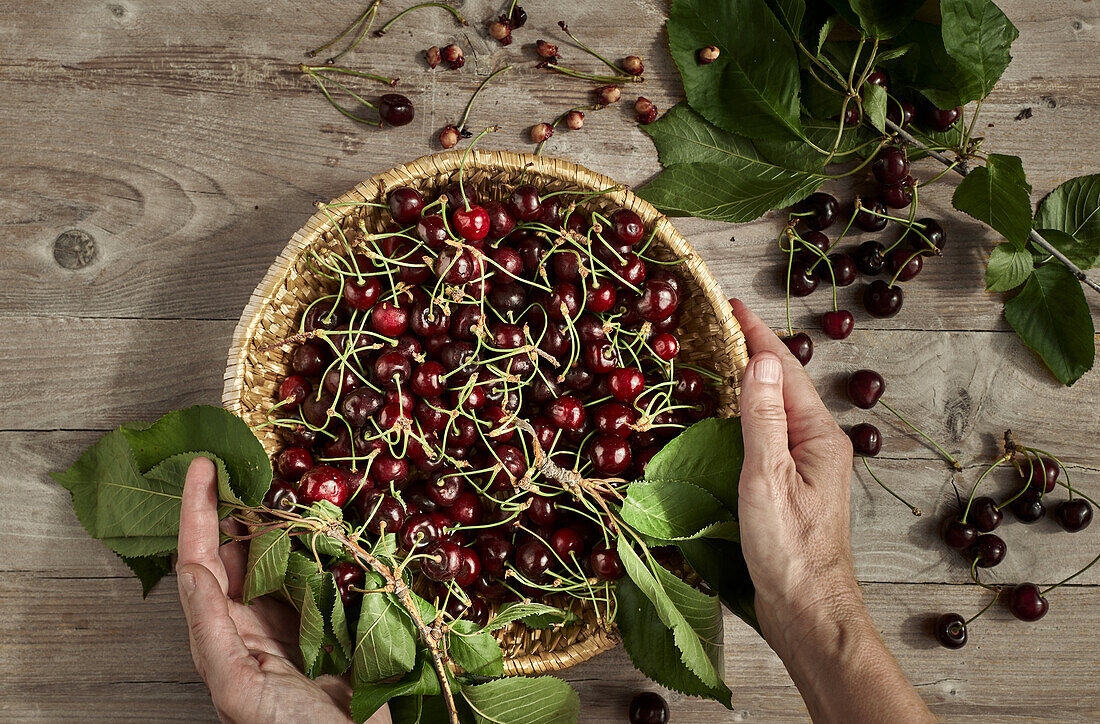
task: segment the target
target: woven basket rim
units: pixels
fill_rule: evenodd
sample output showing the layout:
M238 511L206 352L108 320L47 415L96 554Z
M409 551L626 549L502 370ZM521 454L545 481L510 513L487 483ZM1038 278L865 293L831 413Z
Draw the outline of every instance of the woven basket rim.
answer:
M518 173L526 169L530 174L557 178L573 186L595 190L615 188L606 194L615 204L631 209L640 215L646 224L656 229L656 238L675 255L684 258L683 267L699 286L719 328L719 340L723 343L716 365L725 377L730 392L728 402L720 406L717 414L725 416L737 415L741 382L748 357L744 336L728 302L718 284L694 249L663 214L613 179L571 162L541 155L474 149L467 154L464 173L487 169ZM294 233L253 291L234 330L224 378L222 405L236 414L243 415L242 395L247 387L249 344L265 321L265 312L277 297L300 254L337 225L352 207L347 212L318 210ZM330 202L334 204L383 200L388 189L459 171L463 151L451 151L422 157L370 177ZM579 663L613 647L618 642L614 630L594 625L589 634L560 650L506 656L505 667L507 675L548 673Z

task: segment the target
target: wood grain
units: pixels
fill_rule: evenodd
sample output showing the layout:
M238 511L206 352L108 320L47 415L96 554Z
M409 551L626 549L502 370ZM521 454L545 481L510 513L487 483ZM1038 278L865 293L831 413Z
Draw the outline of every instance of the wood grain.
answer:
M559 18L614 57L640 52L647 60L647 83L627 90L619 106L588 114L583 131L557 133L546 150L632 184L643 183L659 169L651 142L633 122L629 104L641 92L665 110L682 97L679 81L663 46L666 2L623 0L611 14L600 3L528 2L531 20L507 50L486 41L481 20L499 11L496 1L461 4L472 25L461 29L441 12L423 11L346 59L348 66L401 77L400 89L417 103L417 119L404 128L379 131L344 120L294 69L304 49L325 41L359 9L338 0L265 3L151 0L45 0L32 4L0 4L0 443L0 575L0 721L214 721L208 695L191 666L172 578L143 602L138 584L112 554L86 536L72 512L67 493L45 475L66 465L103 430L188 405L217 402L230 333L248 294L317 199L330 199L369 175L439 148L434 134L459 116L473 88L496 66L514 63L504 82L486 87L470 125L503 124L488 146L528 152L527 126L589 101L589 85L537 70L529 47L538 37L561 40ZM1093 721L1100 717L1098 650L1091 634L1100 618L1099 570L1057 593L1045 620L1025 626L997 608L973 626L970 646L953 654L931 645L925 631L929 616L949 609L972 615L985 601L957 560L935 542L935 523L953 507L952 474L925 444L882 410L859 412L844 401L841 381L856 367L873 367L888 376L890 401L964 460L959 487L971 485L1009 426L1028 443L1064 455L1078 484L1090 491L1100 486L1098 372L1062 389L1012 334L1001 315L1002 297L983 292L984 263L996 236L949 208L954 178L921 194L928 215L947 220L947 253L906 286L906 308L894 319L873 321L857 311L857 331L845 342L820 342L809 371L842 425L873 419L887 438L875 472L926 512L918 520L858 469L852 486L853 548L868 604L888 643L937 714L949 721ZM1100 109L1100 8L1093 1L1000 2L1021 32L1010 68L982 111L986 149L1022 156L1036 200L1062 180L1100 168L1095 119ZM775 239L781 215L738 226L690 219L676 221L731 296L739 296L777 328L785 323ZM805 708L778 661L755 634L732 618L727 626L727 679L734 692L735 711L672 695L674 722L805 720ZM1097 528L1070 537L1048 522L1003 527L1011 551L991 580L1057 580L1095 552ZM566 673L581 692L585 722L622 722L630 695L648 685L620 649ZM429 71L419 58L424 47L455 41L466 47L468 63L461 72ZM830 299L821 291L792 304L793 326L813 330ZM568 63L595 69L579 51L561 42ZM859 310L858 288L841 289L840 304ZM990 489L1008 492L1012 476L993 474ZM828 187L850 198L853 188L839 182Z

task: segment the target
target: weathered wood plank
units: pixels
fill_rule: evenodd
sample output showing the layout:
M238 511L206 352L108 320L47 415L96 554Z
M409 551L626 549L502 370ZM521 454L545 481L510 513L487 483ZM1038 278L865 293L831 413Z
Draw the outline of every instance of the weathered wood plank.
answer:
M93 578L72 581L37 572L6 574L0 582L0 603L6 615L0 619L0 667L7 673L0 685L0 717L21 721L56 721L78 711L88 721L214 721L208 695L193 669L173 578L169 578L144 602L130 581ZM997 607L971 627L971 643L962 651L950 652L932 643L926 628L937 613L952 610L970 615L986 603L985 593L972 586L867 584L863 592L880 631L906 671L936 713L950 721L1001 722L1034 720L1093 721L1100 710L1095 652L1080 635L1080 621L1100 617L1100 603L1093 587L1069 587L1052 596L1050 613L1037 624L1022 624ZM666 692L676 722L805 721L804 706L777 658L755 633L733 617L726 617L726 680L735 695L732 715L718 705ZM618 649L563 673L580 692L585 722L612 724L623 721L630 697L639 690L656 688L633 669L624 651ZM1058 676L1035 676L1035 660ZM1027 646L1028 657L1019 657L1021 646Z
M210 3L186 19L193 32L181 35L179 11L169 3L101 5L49 3L38 13L5 12L13 41L4 45L0 123L13 131L0 138L0 244L8 251L0 281L11 292L0 305L0 314L235 318L249 291L291 232L309 215L313 199L332 197L368 175L435 149L434 131L459 114L472 88L495 63L523 58L504 85L486 90L473 122L504 122L506 130L490 139L493 146L530 151L526 126L585 100L589 85L536 70L518 43L506 50L491 46L471 28L459 34L449 20L430 13L368 44L347 62L401 77L422 111L413 125L381 132L339 118L292 68L303 48L328 37L348 13L340 3L323 3L309 13L291 5L254 15ZM1062 179L1100 166L1100 149L1087 135L1100 98L1086 71L1097 48L1098 24L1075 3L1055 2L1036 10L1019 1L1005 6L1022 30L1016 62L985 109L989 148L1023 155L1038 196ZM921 275L904 313L888 323L892 329L1003 329L998 302L982 291L982 265L994 237L949 210L950 184L940 184L926 198L933 215L951 217L949 262ZM563 16L614 56L642 50L649 68L644 92L664 109L677 100L681 89L658 32L663 10L640 0L612 19L595 8L562 8L534 14L523 39L560 36L553 23ZM590 116L582 133L558 133L547 151L577 160L629 183L641 183L657 169L655 152L624 104ZM768 314L779 314L769 263L778 264L769 242L779 228L775 219L743 227L697 222L682 223L729 292L770 287ZM471 62L459 73L428 72L416 57L423 47L455 38L467 45ZM96 258L78 270L62 268L53 260L55 238L74 227L93 238ZM1013 121L1023 107L1034 108L1032 119ZM583 65L580 51L568 50L567 58ZM1051 154L1052 142L1073 154ZM931 303L949 294L950 306Z

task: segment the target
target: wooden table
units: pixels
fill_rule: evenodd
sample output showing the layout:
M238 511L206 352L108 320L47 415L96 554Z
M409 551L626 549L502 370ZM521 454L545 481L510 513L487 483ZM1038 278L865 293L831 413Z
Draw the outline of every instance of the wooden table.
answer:
M66 466L105 429L194 403L217 403L231 332L249 293L316 199L329 199L371 174L437 149L437 130L457 118L475 84L501 62L516 63L507 81L489 87L473 113L472 125L502 123L492 146L528 151L527 127L587 101L587 84L536 70L529 47L538 37L561 39L554 24L561 18L615 58L637 51L648 63L645 94L664 110L681 96L679 81L663 48L664 2L620 0L612 13L593 3L527 1L531 20L508 49L486 41L481 21L500 9L484 0L464 4L474 26L459 29L443 12L424 10L346 59L348 65L398 77L419 113L411 126L383 131L347 122L294 70L304 49L329 39L365 3L210 0L43 0L0 5L0 460L0 718L21 721L208 721L215 714L192 666L172 578L143 601L138 584L110 552L87 537L73 515L68 494L45 475ZM967 468L956 480L969 486L1008 426L1029 443L1061 453L1084 488L1100 490L1100 371L1063 390L1020 343L1002 318L1000 297L983 292L983 265L995 237L949 208L950 181L926 196L930 214L948 220L949 250L906 287L906 308L894 319L874 322L859 314L857 332L841 343L822 339L809 369L842 424L874 418L887 436L876 470L927 513L915 519L858 470L853 484L853 544L866 599L888 643L935 712L949 721L1092 720L1100 716L1100 568L1054 595L1046 619L1026 626L997 608L972 627L970 645L957 653L938 648L927 633L930 617L949 609L972 615L987 599L935 537L936 524L953 505L952 474L922 443L889 417L853 410L839 392L845 372L866 365L887 374L892 402L960 454ZM1014 61L982 114L988 148L1022 156L1037 198L1063 179L1100 169L1100 11L1089 0L1007 0L1003 8L1021 30ZM673 721L801 720L806 709L778 660L753 632L730 616L727 628L727 680L734 693L735 711L672 695ZM678 222L730 295L740 296L777 328L784 321L775 242L777 215L739 227L690 219ZM630 183L642 183L659 169L651 143L631 121L629 91L619 106L589 115L584 130L555 135L546 150ZM990 579L1057 581L1100 549L1100 524L1072 538L1046 520L1032 528L1004 525L1011 552ZM586 722L624 722L626 701L646 684L619 649L564 674L580 689ZM465 69L428 71L419 55L428 46L453 41L468 49ZM820 293L792 305L796 324L814 328L827 299ZM1008 490L1010 476L995 474L992 487ZM855 310L854 288L840 295Z

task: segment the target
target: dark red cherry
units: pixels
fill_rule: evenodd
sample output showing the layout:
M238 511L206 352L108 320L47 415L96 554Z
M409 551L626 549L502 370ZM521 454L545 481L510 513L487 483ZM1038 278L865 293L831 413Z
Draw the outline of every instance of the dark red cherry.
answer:
M421 193L417 190L410 187L399 187L391 192L388 199L391 215L395 222L404 226L412 223L420 218L425 202Z
M410 326L415 334L424 339L443 335L449 330L451 319L450 315L440 305L431 303L426 300L421 300L414 304L410 318Z
M929 218L922 218L915 222L916 229L909 231L909 244L912 249L930 254L940 254L946 243L946 233L939 221ZM915 230L919 230L922 234L917 234Z
M429 498L442 507L449 507L454 504L465 489L464 479L459 474L449 473L436 476L426 483L425 489Z
M379 104L379 113L382 120L392 126L402 126L411 122L414 117L414 106L406 96L395 93L388 93L381 96Z
M353 562L342 561L333 565L330 570L334 578L337 589L343 603L347 606L358 594L357 590L352 592L352 588L362 588L365 580L365 573L363 568Z
M595 547L589 557L589 564L594 574L602 580L614 581L620 579L625 574L625 570L617 551L606 546L601 543Z
M961 114L961 108L957 107L949 109L940 109L932 105L928 105L925 111L924 120L929 129L935 132L942 132L946 131L954 125L958 120Z
M581 536L574 528L568 527L557 529L550 538L550 545L556 555L566 561L570 561L572 557L580 555L584 548L584 542Z
M463 549L457 544L448 540L440 540L427 547L424 552L427 557L421 560L421 568L425 575L430 579L437 582L444 582L454 580L462 570L464 559Z
M1003 513L992 498L985 496L974 499L971 503L968 519L973 522L976 529L984 534L990 532L998 527L1003 518Z
M636 414L632 408L620 402L610 401L602 404L596 408L594 415L594 422L596 429L605 434L613 435L623 438L629 437L633 431L631 427L636 421Z
M815 275L809 272L809 266L797 261L790 265L789 277L787 279L787 285L792 296L797 297L805 297L812 293L816 288L818 284L818 280ZM786 271L787 267L782 267Z
M857 278L857 267L852 257L843 253L835 253L828 256L829 263L832 268L832 275L825 263L818 263L814 271L816 277L820 282L832 284L833 279L838 287L850 286Z
M909 175L910 165L903 149L895 146L888 146L879 152L872 164L872 172L878 182L884 186L892 186L900 183Z
M349 308L360 311L367 311L375 304L381 295L382 287L381 283L377 277L365 277L360 281L353 277L344 280L342 300Z
M440 539L442 533L430 514L424 513L409 517L406 523L402 528L399 539L402 547L408 550L419 550Z
M629 710L629 724L667 724L670 716L668 705L659 694L652 692L642 692L634 696L631 702Z
M700 398L705 391L705 381L700 373L690 368L683 368L676 373L675 384L672 391L675 399L687 402L694 402ZM621 400L628 402L633 400Z
M563 395L554 400L547 408L547 414L554 425L563 430L579 430L585 421L585 408L579 400L571 395Z
M371 314L371 324L375 331L382 335L395 338L405 333L409 326L409 314L408 310L389 301L384 301L375 306Z
M540 217L542 210L538 189L533 184L525 184L516 188L511 194L509 206L514 216L521 221L535 221Z
M642 240L645 230L643 222L638 214L625 208L620 208L611 214L610 219L612 223L614 235L622 243L633 246Z
M546 304L548 313L551 318L558 320L563 320L567 317L571 319L576 317L580 310L580 293L576 285L569 282L559 282L553 286L552 291L548 296Z
M916 109L914 105L907 101L888 98L887 119L898 126L903 128L907 127L912 120L916 113Z
M460 569L454 580L462 588L467 588L473 585L480 575L482 570L482 566L480 558L473 549L464 547L460 549L462 558Z
M855 225L861 229L868 232L880 231L887 226L888 220L884 216L887 212L886 206L879 199L861 199L861 208L856 213L854 220Z
M497 533L495 537L484 539L479 535L478 548L483 570L493 575L502 575L506 563L511 557L513 550L512 543Z
M360 511L367 524L367 529L376 535L382 535L386 533L394 533L399 534L405 525L407 515L405 507L393 496L385 494L379 490L374 490L358 497Z
M801 332L781 339L802 366L806 366L812 358L813 352L813 345L812 338L807 334Z
M585 365L592 374L606 374L612 371L618 364L618 354L614 346L606 340L600 340L584 348Z
M967 626L964 618L957 613L948 613L940 616L935 624L934 630L936 638L942 646L951 649L958 649L964 647L967 641Z
M417 222L416 233L419 239L430 248L435 249L441 249L445 246L448 239L450 238L443 218L437 214L433 214L423 217Z
M588 455L595 468L601 475L609 477L617 476L624 472L630 467L632 460L632 451L628 441L613 435L599 435L589 444Z
M488 235L490 228L490 222L489 215L482 206L471 205L469 208L461 207L456 208L452 215L452 220L455 232L465 240L469 242L481 241Z
M306 378L300 375L289 375L281 384L279 390L279 400L285 402L284 409L293 409L299 406L309 396L312 391L312 386Z
M956 549L963 550L968 548L974 544L979 534L977 530L974 526L967 523L963 523L957 519L950 519L944 524L942 535L944 542L950 547Z
M517 549L515 564L520 573L533 582L540 583L546 576L547 570L551 567L552 557L550 550L540 541L532 540L523 544Z
M858 408L869 409L874 406L885 391L885 381L879 373L866 369L856 370L851 374L847 383L847 391L850 399Z
M884 88L888 87L888 77L884 70L875 70L867 76L865 83L872 85L877 85Z
M653 349L656 356L665 361L669 361L675 358L679 352L680 348L679 342L676 336L670 333L662 333L655 336L651 343Z
M890 252L887 258L887 264L890 273L896 275L897 281L909 281L919 274L923 265L921 254L908 249L896 248Z
M826 229L834 223L839 213L839 205L835 197L830 194L822 192L816 192L794 206L792 211L804 220L809 229L819 231Z
M882 244L875 241L866 241L859 246L854 256L855 263L860 272L869 276L874 276L880 274L883 270L885 266L885 258L884 253L885 249Z
M325 368L325 354L319 346L311 342L305 342L294 350L291 356L291 367L298 375L313 376L320 374Z
M1055 518L1061 527L1070 532L1078 532L1089 526L1093 517L1093 508L1085 499L1077 498L1059 503L1055 509Z
M911 183L911 177L907 177L903 182L895 185L882 187L881 194L884 204L888 207L894 209L902 209L908 207L913 199L913 183Z
M1038 586L1033 583L1022 583L1012 587L1009 595L1008 606L1013 615L1020 620L1028 622L1038 621L1048 612L1048 602L1042 595Z
M530 499L530 505L526 510L526 514L529 520L537 526L543 527L552 525L557 521L558 515L557 505L552 498L538 495L532 495Z
M998 536L992 533L986 533L979 536L971 552L979 567L985 568L994 567L1002 561L1007 551L1007 547L1004 541Z
M340 470L328 465L317 465L303 475L299 484L299 498L302 505L307 505L324 500L338 507L342 507L347 502L349 495L349 490L347 482Z
M1046 456L1039 456L1035 458L1028 456L1020 465L1021 474L1024 480L1028 482L1030 487L1044 493L1050 493L1056 488L1059 475L1059 468L1057 463L1052 459Z
M903 304L904 295L901 287L896 285L892 286L884 280L879 279L872 282L864 289L863 300L865 308L870 315L879 318L889 318L895 316L900 310Z
M602 313L610 311L614 307L617 297L616 287L606 281L597 286L585 285L585 303L588 310L595 313Z
M652 322L657 322L668 318L676 309L679 305L680 300L677 292L669 283L657 280L647 280L644 285L641 295L636 304L636 309L643 319Z
M621 367L612 371L607 377L608 388L612 396L620 402L629 403L634 401L645 388L645 377L639 369L632 367Z
M275 510L292 510L299 504L298 487L291 482L280 480L275 480L270 487L263 500L263 505L268 508Z
M854 327L854 317L848 310L838 310L826 312L822 317L822 329L830 338L839 340L847 338L851 333Z
M410 381L413 392L422 397L438 397L446 390L446 384L443 377L447 372L441 363L434 361L427 361L417 366L413 373Z
M1012 512L1017 519L1026 524L1034 523L1045 516L1046 508L1042 501L1042 494L1037 490L1030 487L1011 503Z
M382 353L375 361L373 370L375 377L385 390L395 390L402 384L408 383L411 373L411 366L409 361L406 357L395 351L390 351Z
M859 423L848 430L848 434L856 454L868 457L874 457L880 452L882 443L881 434L877 427L869 423Z
M279 475L286 480L298 480L313 467L313 457L308 449L301 447L286 447L278 456L276 460L276 467Z

